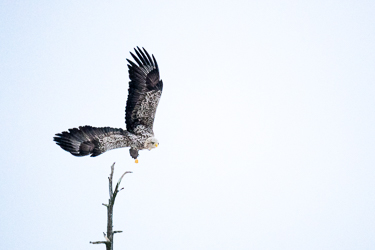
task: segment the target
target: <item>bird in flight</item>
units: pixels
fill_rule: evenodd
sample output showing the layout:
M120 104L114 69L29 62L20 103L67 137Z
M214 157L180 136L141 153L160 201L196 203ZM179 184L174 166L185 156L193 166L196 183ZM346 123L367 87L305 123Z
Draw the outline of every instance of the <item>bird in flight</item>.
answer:
M156 148L159 144L158 140L154 137L153 126L156 110L162 93L163 83L160 78L158 65L154 56L150 56L144 48L137 47L134 54L130 53L136 63L127 59L130 79L125 114L126 130L119 128L103 127L81 126L77 128L73 128L58 134L54 137L54 141L64 150L69 152L75 156L84 156L89 155L93 157L97 156L109 150L119 148L130 147L130 156L138 163L139 150Z

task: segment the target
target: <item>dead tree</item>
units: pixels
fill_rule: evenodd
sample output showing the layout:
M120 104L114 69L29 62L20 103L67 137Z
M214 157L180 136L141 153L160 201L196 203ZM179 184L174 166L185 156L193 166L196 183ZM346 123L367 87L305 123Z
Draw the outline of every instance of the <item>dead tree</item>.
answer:
M105 240L103 241L98 241L92 242L90 241L91 244L105 244L106 246L106 250L113 250L113 244L114 234L116 233L120 233L123 231L113 231L113 208L115 201L115 199L119 191L120 191L124 188L119 189L119 186L121 182L123 177L128 173L133 173L129 171L127 171L122 174L116 185L114 192L112 183L115 163L113 163L111 167L111 172L109 178L108 176L109 184L109 199L108 204L101 204L108 208L107 209L107 233L103 232L103 233Z

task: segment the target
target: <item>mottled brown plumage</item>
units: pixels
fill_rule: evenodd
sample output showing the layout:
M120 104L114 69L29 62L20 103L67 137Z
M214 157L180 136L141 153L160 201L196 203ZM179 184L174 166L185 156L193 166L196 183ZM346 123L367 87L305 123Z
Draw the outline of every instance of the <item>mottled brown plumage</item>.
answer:
M90 155L94 157L114 148L130 147L130 154L135 160L138 156L138 151L144 149L151 149L157 147L158 141L154 137L153 126L156 110L162 93L163 83L160 79L158 65L153 55L151 57L145 49L141 50L138 46L135 50L136 55L130 52L136 63L128 59L129 77L130 78L127 103L125 113L126 130L119 128L83 126L78 128L69 129L69 132L57 133L53 140L63 149L76 156L81 156Z

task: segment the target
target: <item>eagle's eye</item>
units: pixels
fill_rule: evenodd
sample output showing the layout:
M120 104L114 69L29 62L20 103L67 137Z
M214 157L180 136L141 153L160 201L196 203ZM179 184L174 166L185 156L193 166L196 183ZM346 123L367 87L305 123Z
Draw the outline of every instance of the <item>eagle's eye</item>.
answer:
M150 142L153 144L154 144L154 142Z

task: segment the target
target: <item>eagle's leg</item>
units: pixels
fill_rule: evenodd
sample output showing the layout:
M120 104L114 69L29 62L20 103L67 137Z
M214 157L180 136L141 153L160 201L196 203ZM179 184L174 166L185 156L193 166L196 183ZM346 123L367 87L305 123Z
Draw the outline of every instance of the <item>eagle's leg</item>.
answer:
M132 148L131 147L129 151L132 158L135 159L135 163L138 163L138 159L137 158L139 154L137 149Z

